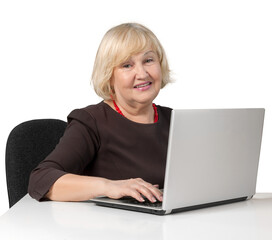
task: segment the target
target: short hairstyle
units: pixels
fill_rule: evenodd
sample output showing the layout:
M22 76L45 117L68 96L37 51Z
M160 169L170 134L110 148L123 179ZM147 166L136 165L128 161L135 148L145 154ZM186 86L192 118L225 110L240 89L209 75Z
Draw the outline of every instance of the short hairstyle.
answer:
M151 48L158 56L162 72L162 80L161 89L168 83L171 82L170 77L170 72L168 63L164 49L157 38L154 33L144 26L137 23L125 23L120 25L119 25L112 28L104 35L97 52L93 68L92 79L93 86L96 93L105 100L110 100L112 92L110 83L114 68L129 59L133 55L143 51L148 48Z

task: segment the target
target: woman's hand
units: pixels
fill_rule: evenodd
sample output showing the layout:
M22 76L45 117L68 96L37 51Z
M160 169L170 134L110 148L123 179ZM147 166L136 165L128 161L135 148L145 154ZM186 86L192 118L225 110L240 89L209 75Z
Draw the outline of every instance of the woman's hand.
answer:
M110 198L117 199L127 196L130 196L134 198L140 202L144 202L145 201L143 197L142 196L146 197L150 202L162 201L163 200L163 196L162 192L158 189L158 185L153 185L147 182L140 178L135 178L137 179L119 180L109 180L106 185L107 185L105 195Z
M114 199L118 199L125 196L130 196L141 202L144 202L143 196L147 198L150 202L163 201L162 192L158 189L158 185L154 185L150 184L139 178L135 179L123 180L117 180L115 181L104 178L85 176L81 176L73 174L65 174L56 181L52 186L49 191L46 195L46 198L57 201L83 201L94 198L100 196L106 196Z

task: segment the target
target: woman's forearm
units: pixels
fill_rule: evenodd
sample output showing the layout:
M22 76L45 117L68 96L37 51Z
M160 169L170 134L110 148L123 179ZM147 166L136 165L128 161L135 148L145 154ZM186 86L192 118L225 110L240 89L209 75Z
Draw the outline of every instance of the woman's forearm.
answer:
M111 198L116 199L126 196L130 196L136 199L141 202L145 201L142 196L148 197L149 201L154 202L158 200L163 201L162 192L158 189L158 185L153 185L147 182L140 178L123 180L111 180L104 178L87 176L83 176L71 174L66 174L59 178L53 185L50 189L46 196L48 199L56 201L83 201L91 199L100 196L107 196Z
M73 174L66 174L59 178L53 185L50 189L46 196L48 199L56 201L82 201L86 200L103 195L105 195L105 187L108 180L103 178L86 176L82 176Z

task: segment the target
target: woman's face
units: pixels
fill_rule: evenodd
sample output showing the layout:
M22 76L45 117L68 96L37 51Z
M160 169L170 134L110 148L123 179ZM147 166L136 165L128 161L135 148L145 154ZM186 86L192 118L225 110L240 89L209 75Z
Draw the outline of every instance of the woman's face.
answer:
M154 51L150 50L147 50L134 55L133 55L125 62L118 66L114 68L112 77L111 82L112 87L114 88L116 99L119 103L123 103L127 104L134 105L138 103L143 104L147 104L151 103L156 97L161 89L162 77L161 69L158 57Z

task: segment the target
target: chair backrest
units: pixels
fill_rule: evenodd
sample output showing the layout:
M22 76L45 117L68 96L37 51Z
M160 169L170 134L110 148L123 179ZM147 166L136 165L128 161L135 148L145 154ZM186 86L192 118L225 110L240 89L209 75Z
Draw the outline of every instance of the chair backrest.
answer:
M67 125L67 123L61 120L55 119L41 119L37 120L33 120L21 123L12 130L8 138L6 148L6 175L9 204L10 208L27 193L29 178L31 172L56 146L62 136Z

